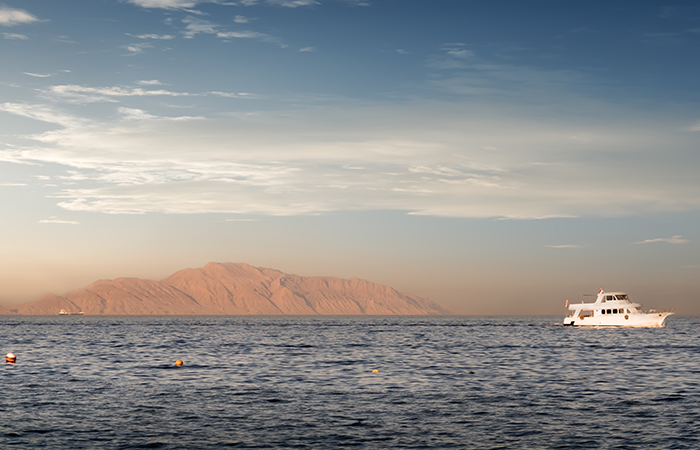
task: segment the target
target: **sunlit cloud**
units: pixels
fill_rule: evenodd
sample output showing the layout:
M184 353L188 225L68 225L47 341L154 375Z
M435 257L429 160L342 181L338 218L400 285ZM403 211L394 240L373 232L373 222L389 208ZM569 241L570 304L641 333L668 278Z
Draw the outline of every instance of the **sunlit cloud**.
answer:
M155 85L163 85L163 83L158 80L141 80L137 82L140 85L146 85L150 86Z
M56 109L51 106L21 103L12 103L8 102L0 104L0 111L4 111L13 114L41 121L60 125L69 129L76 127L85 126L89 121L72 115Z
M646 124L619 124L612 128L607 116L598 125L588 124L586 142L570 138L581 125L564 123L558 118L532 122L516 113L508 115L484 105L418 102L395 107L376 105L361 109L343 108L217 117L161 117L140 108L118 107L120 120L113 123L79 120L47 106L5 103L0 106L6 112L63 125L62 129L25 136L35 143L3 153L0 157L26 163L54 163L78 172L82 178L71 175L72 185L51 194L64 210L130 214L153 212L291 215L347 210L400 210L415 215L506 218L514 220L585 216L618 216L643 212L688 210L700 206L700 194L691 165L674 166L671 151L655 162L653 174L637 163L639 153L653 159L661 143L684 154L683 132L676 136ZM141 96L186 94L129 87L93 88L74 86L58 92L112 98L137 98ZM596 155L614 148L626 169L599 164ZM500 151L483 151L485 141ZM672 183L658 175L673 172Z
M45 78L50 77L53 75L51 74L41 74L37 73L23 72L23 74L34 77L41 78Z
M174 97L197 95L183 92L175 92L162 89L157 89L151 90L140 88L125 86L101 87L93 87L77 85L56 85L42 91L48 95L69 100L88 103L97 102L116 102L116 98L123 97L169 96Z
M642 244L662 242L666 243L675 244L684 244L690 242L686 239L685 239L680 235L676 235L669 238L658 238L645 240L643 241L635 242L635 244Z
M59 219L55 216L52 216L51 218L38 221L38 223L43 224L64 224L75 225L79 225L79 222L75 221L63 220Z
M585 247L584 245L576 244L561 244L559 245L546 245L544 246L548 248L561 249L577 249Z
M0 25L5 26L12 26L31 23L41 21L32 14L26 11L21 9L17 9L2 5L0 5Z

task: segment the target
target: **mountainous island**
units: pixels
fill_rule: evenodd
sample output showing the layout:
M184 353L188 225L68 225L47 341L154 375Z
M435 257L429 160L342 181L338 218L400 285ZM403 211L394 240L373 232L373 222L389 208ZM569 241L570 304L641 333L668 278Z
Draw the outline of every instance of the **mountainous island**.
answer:
M61 309L72 313L82 311L86 315L428 315L451 314L448 310L429 300L407 293L401 293L391 287L356 278L346 279L330 277L305 277L288 274L272 269L255 267L241 263L210 263L201 268L181 270L160 281L132 278L120 278L113 280L99 280L84 288L77 289L63 296L47 294L40 300L19 305L0 307L0 314L41 315L57 315Z

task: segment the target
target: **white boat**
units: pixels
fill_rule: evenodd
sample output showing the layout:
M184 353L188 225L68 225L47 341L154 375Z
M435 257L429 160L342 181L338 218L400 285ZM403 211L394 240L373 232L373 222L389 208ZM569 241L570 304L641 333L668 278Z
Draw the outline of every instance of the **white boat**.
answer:
M84 315L84 312L81 311L77 312L70 312L64 309L62 309L59 311L59 315Z
M665 318L674 313L670 310L656 310L642 311L640 304L631 302L627 294L622 292L604 292L601 288L595 302L589 303L568 304L568 299L565 305L573 312L565 318L563 324L570 326L613 326L636 327L665 327Z

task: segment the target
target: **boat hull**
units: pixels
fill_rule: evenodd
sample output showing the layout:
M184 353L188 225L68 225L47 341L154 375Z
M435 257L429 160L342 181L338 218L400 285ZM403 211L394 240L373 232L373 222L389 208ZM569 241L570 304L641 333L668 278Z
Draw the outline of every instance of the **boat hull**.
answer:
M599 327L603 326L632 327L664 327L666 318L673 313L669 312L661 313L649 313L618 315L578 317L568 317L564 319L564 325L571 326L584 326Z

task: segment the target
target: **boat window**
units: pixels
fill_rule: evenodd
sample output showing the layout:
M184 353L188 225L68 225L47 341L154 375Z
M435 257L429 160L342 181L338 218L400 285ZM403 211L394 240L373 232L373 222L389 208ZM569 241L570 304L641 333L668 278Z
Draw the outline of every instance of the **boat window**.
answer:
M618 309L613 309L613 314L617 314L618 313Z
M611 310L609 308L607 311L607 314L612 314Z
M627 295L618 295L615 297L619 300L625 300L627 299Z
M606 312L603 308L601 311L601 314L605 314Z
M606 300L613 300L613 296L612 295L608 295L607 297L606 295Z

